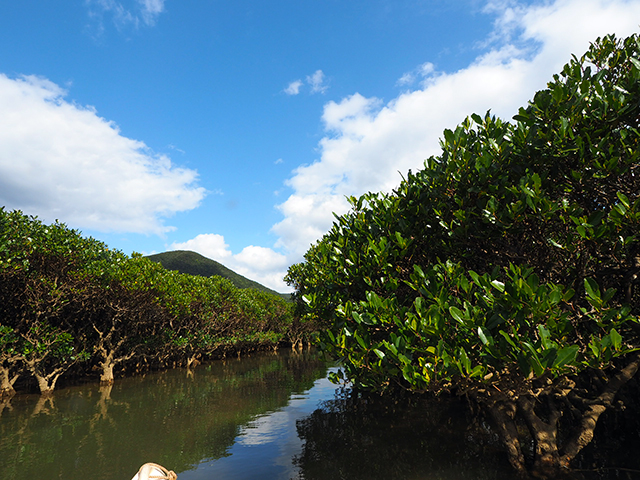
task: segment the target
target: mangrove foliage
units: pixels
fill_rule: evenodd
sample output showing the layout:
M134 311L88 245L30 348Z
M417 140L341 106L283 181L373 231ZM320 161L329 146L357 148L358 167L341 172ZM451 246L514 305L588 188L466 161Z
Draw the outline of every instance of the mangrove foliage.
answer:
M409 173L392 193L370 193L350 199L352 210L337 218L329 232L306 253L304 262L291 267L287 277L309 320L326 322L319 346L342 361L347 376L357 388L385 392L449 393L465 396L476 413L491 421L505 448L511 464L519 473L552 477L569 468L579 452L591 441L599 417L608 409L620 407L615 395L633 378L639 368L640 258L640 43L637 35L622 40L610 35L596 40L582 57L574 57L509 123L490 114L472 115L453 130L444 130L441 154L427 158L423 170Z
M217 276L206 277L177 273L137 254L128 256L58 222L48 225L33 217L0 208L0 395L13 394L17 387L29 389L35 381L41 393L51 393L60 378L95 378L104 383L114 382L114 371L131 372L185 365L240 352L275 347L282 343L300 345L308 334L309 324L303 324L294 316L293 305L277 295L252 289L238 289L230 280Z

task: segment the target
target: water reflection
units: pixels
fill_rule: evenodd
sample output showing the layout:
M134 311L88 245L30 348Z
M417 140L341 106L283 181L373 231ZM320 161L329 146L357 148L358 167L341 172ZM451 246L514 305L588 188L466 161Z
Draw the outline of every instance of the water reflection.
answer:
M391 402L375 397L357 396L346 390L339 390L326 379L328 366L313 354L284 353L255 356L201 366L191 371L176 370L121 380L111 387L85 386L65 389L48 398L27 394L0 401L0 477L4 480L63 478L67 480L129 480L143 463L156 462L178 473L179 480L288 480L393 479L412 480L498 480L514 478L502 450L486 425L473 419L464 401L415 398ZM638 418L619 416L601 424L603 429L578 466L585 469L584 479L633 478L638 472L637 463L614 460L611 445L629 458L628 452L638 450ZM599 465L625 465L626 469L593 470ZM607 458L595 462L598 450ZM619 435L627 424L628 434Z
M474 423L464 402L459 400L415 399L396 402L382 401L377 397L358 397L346 390L332 399L327 401L311 415L297 422L299 435L305 441L302 452L295 460L301 469L301 478L308 480L342 479L357 480L361 479L436 480L471 479L475 480L512 479L513 474L495 438L482 423Z
M299 467L293 463L294 457L300 453L303 445L296 428L297 421L310 415L324 400L333 398L336 387L324 377L315 381L313 388L305 392L293 395L285 408L257 417L240 428L234 444L228 451L229 456L200 464L195 470L180 474L179 480L228 479L239 480L264 479L287 480L300 477ZM327 432L330 436L333 432Z
M48 398L28 395L17 396L0 406L0 470L5 478L20 480L37 478L94 479L114 480L131 478L142 463L150 461L162 464L186 477L200 465L230 455L239 434L239 443L251 441L251 429L265 428L266 414L279 411L290 402L290 397L302 394L311 388L316 380L326 376L327 366L313 355L280 354L245 358L202 366L193 371L175 370L122 380L110 387L85 386L65 389Z

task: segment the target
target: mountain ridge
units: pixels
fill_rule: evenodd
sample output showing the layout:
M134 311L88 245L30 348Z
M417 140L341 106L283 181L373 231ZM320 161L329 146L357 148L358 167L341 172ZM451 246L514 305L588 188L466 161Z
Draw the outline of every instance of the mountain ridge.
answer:
M288 299L291 295L277 292L259 283L249 279L237 273L218 262L208 258L196 252L185 250L176 250L145 256L150 260L159 263L168 270L172 270L188 274L208 277L214 275L226 278L232 282L238 288L250 288L278 295L284 298Z

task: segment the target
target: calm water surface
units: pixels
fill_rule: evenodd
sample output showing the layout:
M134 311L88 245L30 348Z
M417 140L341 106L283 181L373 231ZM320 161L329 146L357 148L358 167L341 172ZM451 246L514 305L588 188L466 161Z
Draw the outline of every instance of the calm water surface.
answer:
M443 408L381 406L375 402L352 398L325 379L331 367L312 354L280 353L259 355L200 366L192 371L176 370L119 380L111 388L92 385L62 389L48 400L35 395L20 395L0 405L0 475L1 479L129 480L144 462L155 462L175 471L179 480L302 479L332 480L337 479L511 479L502 455L480 427L468 429L468 418L455 405Z

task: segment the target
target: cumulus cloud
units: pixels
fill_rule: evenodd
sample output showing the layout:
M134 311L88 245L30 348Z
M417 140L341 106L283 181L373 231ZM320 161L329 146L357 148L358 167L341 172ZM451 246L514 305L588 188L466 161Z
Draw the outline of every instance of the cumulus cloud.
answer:
M161 234L173 228L165 225L165 220L176 212L189 210L198 206L205 195L205 190L197 185L197 171L174 166L168 156L155 154L144 143L122 136L116 125L100 117L93 108L80 106L65 100L66 92L59 86L44 78L33 76L13 78L0 74L0 198L0 204L9 209L20 209L27 213L36 214L45 221L61 220L75 227L103 231L119 231Z
M234 255L222 235L214 234L201 234L185 242L175 242L170 246L170 250L186 250L193 251L218 262L238 273L250 279L258 282L274 290L281 292L286 291L282 280L290 263L290 258L269 248L258 246L248 246L238 253Z
M637 31L640 14L640 2L628 0L561 0L534 3L509 0L492 0L485 4L485 13L495 16L493 34L477 43L482 53L467 67L455 72L435 72L433 64L426 62L401 76L398 85L409 86L420 80L418 87L404 92L387 102L355 93L338 101L330 101L325 106L322 118L326 133L319 143L320 158L314 163L298 167L287 182L294 192L278 207L285 218L271 229L280 237L276 246L298 257L330 227L334 219L332 212L342 214L349 208L344 195L359 195L369 191L390 191L400 182L400 174L410 169L422 169L424 159L439 152L439 140L445 128L453 128L472 112L483 114L487 111L509 120L569 59L572 53L579 55L586 51L591 40L609 33L625 36ZM317 75L317 84L322 85L322 76Z

